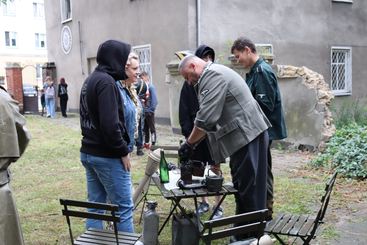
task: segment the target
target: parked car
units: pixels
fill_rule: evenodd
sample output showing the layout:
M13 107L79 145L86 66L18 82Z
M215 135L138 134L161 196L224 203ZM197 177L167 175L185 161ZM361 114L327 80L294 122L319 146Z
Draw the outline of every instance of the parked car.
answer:
M36 86L29 84L23 84L23 96L32 97L37 96L37 86Z

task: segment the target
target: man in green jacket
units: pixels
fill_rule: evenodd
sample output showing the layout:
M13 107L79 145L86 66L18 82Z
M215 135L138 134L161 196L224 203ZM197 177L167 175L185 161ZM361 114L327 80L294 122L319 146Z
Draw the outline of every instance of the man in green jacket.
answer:
M246 75L246 81L250 89L252 94L269 120L272 126L268 131L269 135L268 158L267 201L267 207L269 210L269 215L267 219L272 219L273 207L273 185L272 162L270 149L272 141L286 138L287 134L283 110L282 108L281 97L276 76L273 71L270 65L265 62L257 53L255 45L252 41L244 37L239 37L233 44L231 50L238 62L246 68L251 70Z

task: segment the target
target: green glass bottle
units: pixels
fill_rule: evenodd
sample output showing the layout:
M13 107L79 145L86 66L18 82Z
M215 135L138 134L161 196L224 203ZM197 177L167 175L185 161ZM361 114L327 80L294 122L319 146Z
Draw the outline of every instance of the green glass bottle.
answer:
M169 181L169 176L168 165L164 155L164 151L162 149L160 152L161 157L160 160L160 179L161 183L168 183Z

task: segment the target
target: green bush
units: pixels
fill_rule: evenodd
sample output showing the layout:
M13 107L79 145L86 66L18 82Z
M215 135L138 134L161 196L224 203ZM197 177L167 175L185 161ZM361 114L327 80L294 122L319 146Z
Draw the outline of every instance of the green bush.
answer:
M367 178L367 126L361 126L354 123L337 129L334 135L326 145L325 151L319 154L316 158L311 161L312 166L317 167L329 167L336 170L343 175L347 177L354 178L363 179Z
M357 100L343 102L338 108L335 107L332 109L333 113L334 122L336 126L336 128L341 128L350 124L355 123L361 125L367 125L367 110L366 106L362 103L360 103L359 99L355 99Z

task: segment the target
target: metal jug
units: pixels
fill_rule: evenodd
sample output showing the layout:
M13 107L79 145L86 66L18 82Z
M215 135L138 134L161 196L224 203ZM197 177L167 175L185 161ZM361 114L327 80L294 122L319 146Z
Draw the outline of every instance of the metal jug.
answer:
M220 175L216 175L210 176L209 174L209 170L208 168L208 173L205 178L205 181L207 189L210 192L217 192L221 191L224 178L223 179L222 171L220 171Z

